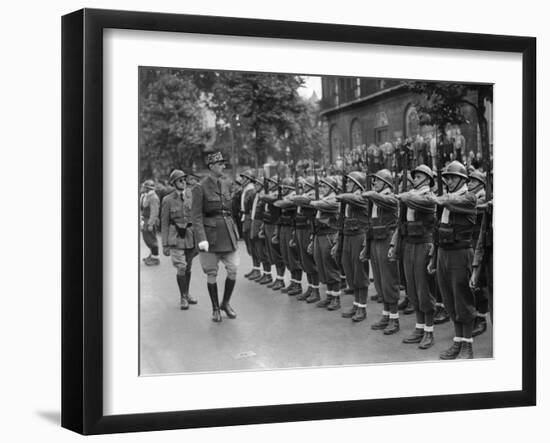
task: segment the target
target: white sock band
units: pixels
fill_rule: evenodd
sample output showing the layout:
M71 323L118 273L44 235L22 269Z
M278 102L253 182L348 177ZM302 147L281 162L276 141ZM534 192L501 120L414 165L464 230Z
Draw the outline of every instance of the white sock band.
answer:
M462 342L463 340L463 338L461 337L454 337L453 340L455 342Z
M399 314L397 313L390 313L389 316L390 319L397 319L399 318Z
M465 342L469 343L473 343L473 338L462 338L462 341Z
M388 311L383 310L382 313L383 316L389 316L390 314L390 312Z
M415 327L416 329L420 329L424 330L425 328L425 324L422 324L416 323Z
M424 329L425 332L432 332L434 331L434 327L433 325L431 326L425 326Z
M366 308L367 305L365 304L357 303L357 306L360 308Z

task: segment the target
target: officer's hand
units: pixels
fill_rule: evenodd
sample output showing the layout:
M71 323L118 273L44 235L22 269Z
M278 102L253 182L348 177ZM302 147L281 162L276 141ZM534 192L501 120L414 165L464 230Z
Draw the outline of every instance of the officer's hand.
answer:
M208 252L209 246L209 245L208 241L204 240L206 241L199 242L198 245L199 250L202 251Z
M478 285L479 278L480 272L480 267L477 266L473 268L473 271L469 281L469 285L472 290L475 290L479 288Z
M395 248L394 246L390 246L388 250L388 252L387 256L389 260L395 260Z
M436 271L436 267L433 259L431 259L428 264L427 269L428 274L433 275Z
M163 255L166 256L170 256L170 248L168 247L163 247Z

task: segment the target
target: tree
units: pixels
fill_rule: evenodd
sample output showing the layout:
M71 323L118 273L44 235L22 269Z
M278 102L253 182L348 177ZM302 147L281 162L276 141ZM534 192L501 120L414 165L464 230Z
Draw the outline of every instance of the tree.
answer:
M485 114L486 110L486 102L493 102L493 90L492 85L482 84L468 84L413 81L406 83L410 91L424 95L425 101L416 105L421 125L435 125L442 135L447 124L461 124L466 121L463 111L465 106L471 107L475 112L480 133L481 148L486 170L490 170L490 150L488 124ZM474 102L470 98L474 96Z
M204 145L209 135L203 130L203 123L202 116L204 111L201 106L200 91L196 86L192 72L174 69L142 68L140 72L140 100L139 113L140 131L139 146L141 179L167 177L171 170L175 168L190 168L193 162L200 161Z

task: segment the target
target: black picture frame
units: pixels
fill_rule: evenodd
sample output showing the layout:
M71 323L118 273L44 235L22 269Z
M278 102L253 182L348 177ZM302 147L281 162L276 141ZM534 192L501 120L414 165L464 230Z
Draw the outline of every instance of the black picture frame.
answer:
M310 420L524 406L536 405L536 65L536 38L462 33L234 18L156 13L83 9L62 17L62 353L62 426L83 434L95 434ZM309 40L436 48L461 49L518 53L522 55L522 172L523 216L522 277L522 389L514 391L398 398L263 406L106 416L103 412L103 300L102 296L103 274L103 213L102 206L103 184L103 113L103 31L107 28Z

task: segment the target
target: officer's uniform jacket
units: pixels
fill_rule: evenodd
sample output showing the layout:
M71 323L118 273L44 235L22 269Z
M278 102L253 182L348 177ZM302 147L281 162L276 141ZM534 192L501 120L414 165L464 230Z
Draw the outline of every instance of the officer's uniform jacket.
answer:
M157 226L159 220L160 200L155 190L150 190L141 195L140 201L140 205L141 213L144 224L152 227Z
M161 220L162 243L163 247L169 247L181 249L191 249L195 247L193 229L190 214L192 204L190 192L174 190L173 192L165 196L162 201Z
M208 241L209 245L209 252L215 252L219 253L236 251L237 247L238 233L231 214L232 200L230 188L231 184L229 180L222 178L217 178L212 175L208 175L197 185L193 189L193 201L191 214L191 218L195 232L197 244L203 241Z

